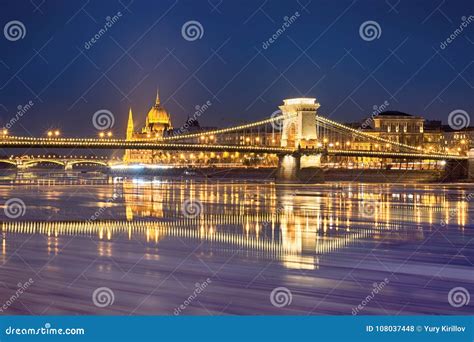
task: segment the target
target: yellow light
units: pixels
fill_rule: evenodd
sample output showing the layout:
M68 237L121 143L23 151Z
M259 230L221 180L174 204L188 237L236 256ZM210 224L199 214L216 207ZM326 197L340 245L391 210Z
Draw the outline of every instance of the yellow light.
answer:
M248 137L244 140L247 142L251 141L250 140L250 138Z
M105 136L104 132L100 132L99 135L100 138L103 138Z
M3 135L7 135L8 134L8 130L6 129L3 130Z
M53 133L52 131L48 131L47 133L48 137L50 137L54 134Z
M324 143L327 143L328 141L327 137L326 139L325 137L323 140Z
M108 137L112 137L113 134L110 130L107 134Z
M57 130L54 132L55 136L59 136L60 135L60 131L58 130Z
M347 146L351 145L351 143L352 142L348 141L346 143Z

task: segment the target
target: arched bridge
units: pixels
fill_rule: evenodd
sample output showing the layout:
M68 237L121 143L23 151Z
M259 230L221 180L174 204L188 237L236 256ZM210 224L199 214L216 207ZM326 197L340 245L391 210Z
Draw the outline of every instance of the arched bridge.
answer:
M73 157L40 156L35 157L31 156L29 157L13 157L6 159L0 159L0 163L8 165L15 167L19 169L25 169L41 165L45 165L52 164L57 165L63 167L67 170L73 169L75 166L84 165L95 165L104 167L108 167L113 165L117 163L116 161L111 161L107 159L103 158L95 158Z

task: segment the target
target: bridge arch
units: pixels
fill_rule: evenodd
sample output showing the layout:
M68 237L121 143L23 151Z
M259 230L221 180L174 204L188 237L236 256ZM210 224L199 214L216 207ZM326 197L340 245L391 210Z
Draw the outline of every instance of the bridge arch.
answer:
M63 161L51 159L33 159L31 160L27 160L22 162L21 165L25 167L43 163L49 163L56 164L61 166L65 166L65 164Z
M102 166L106 167L110 165L107 162L95 160L75 160L73 161L67 162L66 165L72 167L76 165L83 164L93 164Z
M0 159L0 163L8 164L10 165L17 166L17 165L16 161L12 160L4 159Z

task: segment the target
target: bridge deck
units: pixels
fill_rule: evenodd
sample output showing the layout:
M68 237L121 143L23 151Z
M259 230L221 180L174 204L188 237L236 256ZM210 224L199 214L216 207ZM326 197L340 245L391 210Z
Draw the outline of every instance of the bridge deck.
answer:
M468 158L464 156L445 154L427 153L407 152L391 152L360 150L343 150L316 148L317 149L296 149L282 147L237 145L207 144L179 143L168 143L148 141L130 141L122 139L87 139L65 138L10 138L8 139L0 140L0 148L51 148L62 149L66 148L83 149L121 149L179 151L226 152L237 152L279 154L292 154L296 153L307 154L321 154L334 156L389 158L418 159L443 160L449 159L456 160L463 160Z

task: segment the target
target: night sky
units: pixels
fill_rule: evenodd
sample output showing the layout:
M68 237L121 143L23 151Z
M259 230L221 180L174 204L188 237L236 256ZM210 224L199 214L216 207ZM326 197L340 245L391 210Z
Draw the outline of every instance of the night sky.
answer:
M65 136L96 136L97 132L92 123L92 116L97 110L108 109L114 114L116 136L124 136L129 106L133 108L136 125L141 126L154 101L157 85L160 89L162 101L171 114L174 126L179 127L196 106L211 101L212 105L199 119L202 126L226 126L269 117L285 97L316 97L321 104L320 113L342 122L358 121L370 115L375 107L387 102L389 110L398 110L446 122L448 113L458 108L474 114L474 19L444 49L440 45L474 13L474 1L404 0L351 1L333 0L266 1L262 0L114 1L9 1L1 0L0 73L0 125L14 117L18 106L33 101L33 105L10 130L15 135L42 135L51 127L60 128ZM24 37L15 41L7 40L2 28L12 20L19 20L27 30ZM203 27L203 36L191 42L183 38L181 27L190 20L198 21ZM358 29L365 21L375 21L380 27L380 37L372 40L363 40ZM119 17L97 41L86 48L91 39L106 25L107 17ZM293 17L292 23L271 43L267 42L283 25L286 17Z

